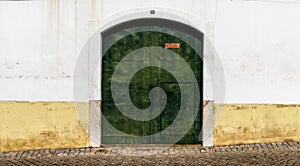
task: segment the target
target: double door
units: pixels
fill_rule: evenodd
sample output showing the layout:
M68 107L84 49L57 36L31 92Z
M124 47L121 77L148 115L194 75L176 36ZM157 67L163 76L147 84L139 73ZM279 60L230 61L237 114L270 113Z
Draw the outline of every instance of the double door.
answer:
M158 27L147 26L141 31L131 32L127 34L126 30L121 33L114 33L103 39L104 44L109 42L109 44L102 46L107 49L104 53L102 61L102 118L101 122L102 144L166 144L173 143L171 138L181 135L181 139L176 142L180 144L196 144L201 142L199 138L201 126L201 108L195 109L195 103L197 103L193 97L195 94L195 85L202 88L202 61L200 57L190 45L171 33L179 33L171 30L165 33ZM190 117L194 120L193 124L188 131L183 132L179 128L177 132L162 132L172 125L177 117L179 110L186 112L186 115L180 118ZM137 109L143 110L148 109L148 114L150 118L146 120L138 120L128 117L121 112L120 109L128 109L125 111L130 111L130 104L134 105ZM179 75L184 75L186 69L180 65L181 61L178 59L183 59L188 65L193 72L197 80L196 82L186 81L179 82L172 73L175 72ZM117 87L116 94L129 97L131 103L126 100L120 100L116 103L112 90L112 85L113 77L118 78L118 84L123 86ZM161 49L167 49L177 54L180 58L173 58L170 60L162 59L164 52L157 51ZM139 55L143 58L131 58L124 60L127 55L131 54L140 48ZM122 70L117 76L113 76L117 67L120 63L129 67ZM142 63L145 66L133 74L130 69ZM159 88L155 95L150 95L152 89ZM162 111L157 115L154 109ZM166 70L163 66L167 66L170 71ZM185 99L181 96L191 96ZM187 111L193 108L193 111ZM181 93L188 93L184 95Z

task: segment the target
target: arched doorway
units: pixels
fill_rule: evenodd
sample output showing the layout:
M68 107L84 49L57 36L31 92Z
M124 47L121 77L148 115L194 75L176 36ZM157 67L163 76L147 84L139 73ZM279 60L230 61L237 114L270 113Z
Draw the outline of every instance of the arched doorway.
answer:
M200 137L200 131L202 127L203 65L202 57L203 53L203 34L199 31L187 25L178 22L162 19L147 18L129 21L115 26L107 30L102 33L102 88L102 100L101 109L102 113L101 128L101 139L103 144L167 144L171 143L190 144L196 144L201 143ZM171 127L177 117L179 110L183 111L183 119L192 120L191 124L183 122L178 129L165 133L161 132ZM131 118L127 117L120 109L125 109L130 112L138 111L134 109L143 110L149 109L144 120ZM186 77L188 71L192 71L195 79L183 79L179 81L176 76ZM129 98L133 105L132 107L127 99L116 101L114 94ZM116 75L116 69L120 63L130 67L121 69ZM176 55L180 55L176 58L163 58L165 54ZM157 86L161 89L153 96L149 95ZM132 73L131 69L141 65L143 66L137 72ZM113 78L117 83L117 90L113 93ZM180 64L182 59L189 67ZM126 59L127 56L133 54L132 58ZM162 66L168 66L171 72ZM160 111L157 115L156 107Z

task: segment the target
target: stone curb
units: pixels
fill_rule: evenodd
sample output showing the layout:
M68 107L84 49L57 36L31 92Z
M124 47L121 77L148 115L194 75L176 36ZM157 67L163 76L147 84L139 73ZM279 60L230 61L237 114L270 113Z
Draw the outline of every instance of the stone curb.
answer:
M176 145L172 147L140 147L142 146L134 147L119 146L106 148L105 147L93 148L86 148L64 149L56 149L34 150L13 152L0 152L0 159L19 159L23 158L30 159L45 157L59 157L88 156L100 154L121 155L139 156L148 155L158 154L163 155L186 154L193 155L191 154L214 153L242 152L254 151L281 150L300 149L300 142L283 142L281 143L266 143L254 144L238 145L234 145L215 147L204 147L196 146L188 145L190 146L180 145Z

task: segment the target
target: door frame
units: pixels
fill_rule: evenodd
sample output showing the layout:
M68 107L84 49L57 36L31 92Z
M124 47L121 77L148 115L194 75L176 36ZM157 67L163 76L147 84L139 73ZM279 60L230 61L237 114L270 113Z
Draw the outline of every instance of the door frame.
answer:
M204 34L203 59L203 76L204 84L203 89L204 99L203 97L202 142L203 146L214 146L214 95L213 91L214 87L213 83L209 84L208 82L214 80L214 73L209 73L214 69L215 63L221 64L217 58L216 53L211 47L213 47L210 41L210 36L214 36L206 33L204 26L206 22L196 16L185 13L178 10L166 8L146 8L137 10L136 9L122 12L102 20L98 30L92 34L79 54L85 56L79 56L78 61L82 60L87 61L88 71L87 80L83 83L86 83L88 94L85 93L81 95L84 96L82 100L87 100L89 103L89 121L88 126L89 142L89 146L94 147L99 147L101 144L101 105L101 79L102 77L101 72L102 44L102 34L110 28L129 21L138 19L155 18L168 20L177 22L180 24L188 25L194 29ZM80 70L80 66L76 65L76 70ZM151 14L151 11L155 10L155 14ZM225 78L221 78L222 81Z

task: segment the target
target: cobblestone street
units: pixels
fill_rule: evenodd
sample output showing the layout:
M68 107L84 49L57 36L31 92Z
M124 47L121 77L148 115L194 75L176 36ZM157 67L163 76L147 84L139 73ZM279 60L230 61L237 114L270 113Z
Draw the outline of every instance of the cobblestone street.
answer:
M300 165L300 142L285 142L283 143L277 143L257 144L208 148L197 146L176 146L169 148L161 146L151 147L153 146L128 146L124 147L116 146L112 146L104 148L65 149L41 150L32 151L14 152L0 153L1 165Z

